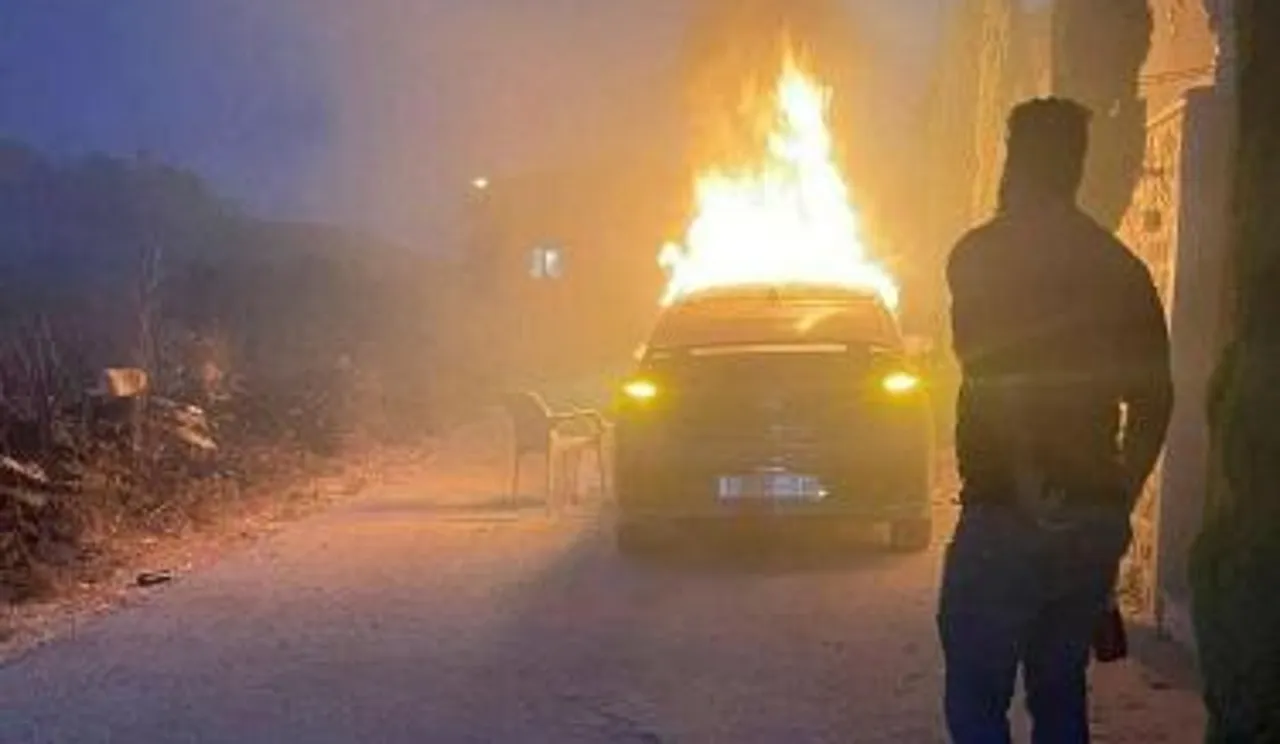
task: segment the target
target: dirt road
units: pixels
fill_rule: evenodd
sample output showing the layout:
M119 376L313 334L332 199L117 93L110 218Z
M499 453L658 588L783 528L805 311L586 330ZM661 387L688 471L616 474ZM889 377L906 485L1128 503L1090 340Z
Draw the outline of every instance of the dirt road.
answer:
M0 742L221 742L232 743L609 742L941 742L938 708L940 665L932 622L938 551L906 557L868 552L840 559L748 561L694 558L646 565L619 559L610 547L606 517L591 507L548 519L539 508L516 510L483 502L475 479L440 477L395 485L301 524L215 566L0 670ZM1094 684L1099 742L1197 742L1201 719L1197 698L1170 679L1135 664L1101 670Z

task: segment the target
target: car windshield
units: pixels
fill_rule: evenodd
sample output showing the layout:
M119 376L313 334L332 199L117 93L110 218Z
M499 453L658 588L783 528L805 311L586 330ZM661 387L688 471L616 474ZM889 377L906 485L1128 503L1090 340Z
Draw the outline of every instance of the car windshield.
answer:
M667 310L660 319L650 339L649 350L685 349L705 353L737 348L749 351L839 351L856 346L897 347L900 339L895 321L883 305L873 298L854 295L828 297L766 295L726 295L688 301Z

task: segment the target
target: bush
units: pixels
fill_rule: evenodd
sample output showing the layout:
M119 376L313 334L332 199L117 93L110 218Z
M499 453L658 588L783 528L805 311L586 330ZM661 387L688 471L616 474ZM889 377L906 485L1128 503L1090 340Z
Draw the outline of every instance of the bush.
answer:
M81 547L126 530L169 530L242 498L251 485L343 453L355 441L379 437L408 443L431 433L438 419L432 408L440 367L432 356L438 266L426 257L336 228L255 220L215 197L196 176L146 160L98 157L57 165L16 144L0 141L0 453L12 467L0 467L0 600L30 597L47 587L51 573L80 559ZM88 392L103 368L128 367L146 371L147 392L139 397L112 399ZM218 447L214 452L194 445L187 404L198 406Z

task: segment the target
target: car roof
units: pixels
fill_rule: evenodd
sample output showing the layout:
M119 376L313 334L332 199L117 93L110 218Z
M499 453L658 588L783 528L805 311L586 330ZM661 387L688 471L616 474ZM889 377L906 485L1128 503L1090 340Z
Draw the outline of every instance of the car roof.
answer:
M895 318L876 293L837 287L791 286L750 286L708 290L681 300L664 310L650 338L649 348L673 348L760 343L832 343L896 347L902 342Z
M810 284L750 284L706 289L689 295L673 304L671 308L684 307L694 307L705 304L739 301L744 302L766 300L796 303L809 302L858 303L865 302L884 306L883 298L873 290L847 287L838 285Z

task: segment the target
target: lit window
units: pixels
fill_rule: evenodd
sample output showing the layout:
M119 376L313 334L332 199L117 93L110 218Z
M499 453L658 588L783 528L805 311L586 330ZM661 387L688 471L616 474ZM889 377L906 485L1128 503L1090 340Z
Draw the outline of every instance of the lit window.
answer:
M556 246L540 246L532 250L530 270L532 277L539 280L550 279L558 279L563 276L564 266L564 260L563 249Z

